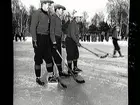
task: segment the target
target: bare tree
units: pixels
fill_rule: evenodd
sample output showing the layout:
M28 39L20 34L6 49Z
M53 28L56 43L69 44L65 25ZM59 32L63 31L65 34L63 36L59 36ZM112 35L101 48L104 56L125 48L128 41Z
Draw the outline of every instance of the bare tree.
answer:
M11 4L12 10L12 24L13 28L12 26L13 32L13 34L17 34L18 32L18 30L20 26L20 11L19 0L12 0Z
M115 23L115 24L119 24L122 30L122 24L126 24L127 26L127 30L128 32L129 22L129 7L130 5L129 0L108 0L107 6L107 10L109 14L108 17L111 22L111 25ZM120 30L120 34L121 36L121 32Z
M12 20L13 24L12 22L13 26L13 30L17 32L15 33L22 33L25 28L27 27L27 23L28 17L27 12L25 7L22 3L21 1L17 0L12 0L12 4L11 2L12 8L12 15L13 13L12 18L13 16Z
M21 5L20 8L20 31L22 34L24 29L25 30L27 26L28 17L27 12L25 6Z
M100 15L97 13L96 12L94 16L91 20L92 24L93 24L97 27L100 21L103 20L102 16L102 14L100 18Z
M99 19L99 21L104 21L105 16L103 12L102 11L98 13Z
M83 20L86 21L88 17L89 17L87 12L85 10L83 13Z
M83 19L82 21L84 26L83 28L83 32L86 33L87 31L88 26L89 22L88 24L87 19L89 17L87 12L85 10L83 13L83 17L82 15Z
M36 8L32 5L30 5L29 13L28 24L28 29L30 33L30 31L31 19L31 18L33 14L36 10Z
M78 12L74 9L71 15L72 15L72 18L75 14L76 13Z

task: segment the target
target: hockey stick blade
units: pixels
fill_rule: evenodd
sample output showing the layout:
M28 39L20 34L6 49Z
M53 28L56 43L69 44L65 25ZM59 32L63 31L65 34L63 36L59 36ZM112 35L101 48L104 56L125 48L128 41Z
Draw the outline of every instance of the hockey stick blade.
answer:
M66 86L61 80L60 77L57 77L58 82L63 88L67 88L67 84Z
M67 85L66 85L62 82L60 77L59 76L58 74L56 77L56 78L58 82L63 88L67 88ZM57 67L53 57L52 58L53 62L57 70Z
M68 64L65 64L67 67L73 78L77 83L85 83L85 80L84 79L80 80L76 77L78 77L78 75L75 75L72 71L67 65Z
M108 56L108 52L106 55L102 56L98 55L100 54L95 53L92 51L88 49L83 46L81 46L81 47L95 55L100 58L104 58Z
M105 54L108 54L107 58L108 57L113 58L117 58L112 56L114 55L110 53L108 53L99 49L96 48L94 49Z
M84 79L82 80L75 79L76 82L82 84L80 83L85 83L85 80Z
M65 65L68 69L68 70L71 74L74 80L78 83L85 83L85 82L84 78L83 80L77 80L79 79L75 77L77 77L68 66L65 62L65 61L60 54L58 50L56 50L56 51L62 60L64 61Z
M81 46L81 47L95 55L95 56L100 57L99 55L90 50L83 46Z
M107 53L106 55L99 57L101 58L105 58L110 54Z

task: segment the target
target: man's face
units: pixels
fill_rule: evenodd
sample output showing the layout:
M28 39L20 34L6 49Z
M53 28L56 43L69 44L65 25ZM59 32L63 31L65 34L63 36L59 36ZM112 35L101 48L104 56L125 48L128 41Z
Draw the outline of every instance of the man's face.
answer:
M80 18L78 17L76 17L76 21L79 22L80 22Z
M58 14L61 15L63 14L63 9L61 8L59 9L57 9Z
M51 4L49 7L49 11L52 13L54 13L54 4Z
M50 3L44 2L42 5L42 9L45 11L49 11L50 9L52 4Z

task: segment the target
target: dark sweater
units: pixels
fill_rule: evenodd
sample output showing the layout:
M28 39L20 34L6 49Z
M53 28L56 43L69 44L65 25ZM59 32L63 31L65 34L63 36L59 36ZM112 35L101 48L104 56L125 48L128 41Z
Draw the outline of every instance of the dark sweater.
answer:
M57 36L63 38L62 29L62 22L60 18L55 14L54 13L51 17L50 28L50 36L52 40L52 42L55 42L55 36ZM62 38L62 40L63 40L63 39Z
M36 35L39 34L49 35L48 32L49 34L48 30L50 21L49 18L49 16L47 12L42 11L42 9L39 9L36 11L35 12L32 16L31 25L30 30L31 36L32 34L32 39L35 40L36 40Z
M72 20L69 25L68 28L68 35L67 36L71 38L77 43L79 42L79 28L77 22L74 20Z

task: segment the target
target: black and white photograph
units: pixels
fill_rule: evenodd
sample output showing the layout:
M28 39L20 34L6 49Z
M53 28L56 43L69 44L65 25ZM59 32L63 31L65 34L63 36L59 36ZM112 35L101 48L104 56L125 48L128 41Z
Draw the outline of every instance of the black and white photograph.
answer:
M130 0L11 0L12 22L13 56L14 65L13 66L13 105L129 105L128 88L128 55L130 23Z

